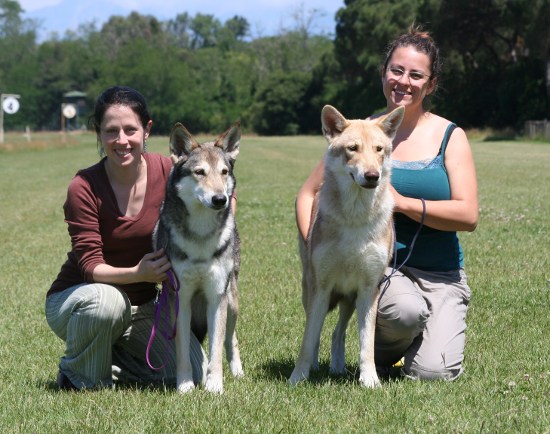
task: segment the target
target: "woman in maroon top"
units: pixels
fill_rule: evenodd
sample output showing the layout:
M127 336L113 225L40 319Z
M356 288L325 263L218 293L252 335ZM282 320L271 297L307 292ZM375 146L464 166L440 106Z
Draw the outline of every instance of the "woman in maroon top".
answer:
M67 345L59 365L58 386L63 389L77 389L110 386L113 380L147 382L175 382L175 350L173 341L154 340L150 353L150 360L153 366L164 366L159 370L150 369L145 358L146 349L154 319L156 284L166 279L166 272L171 266L163 251L152 251L152 235L164 197L166 183L172 164L167 156L146 153L146 141L151 131L152 121L143 96L133 88L116 86L105 90L97 99L92 121L96 132L102 158L100 162L78 172L69 185L64 210L72 245L68 258L47 294L46 303L46 318L51 328ZM200 343L195 338L192 343L192 359L196 383L202 382L205 359Z

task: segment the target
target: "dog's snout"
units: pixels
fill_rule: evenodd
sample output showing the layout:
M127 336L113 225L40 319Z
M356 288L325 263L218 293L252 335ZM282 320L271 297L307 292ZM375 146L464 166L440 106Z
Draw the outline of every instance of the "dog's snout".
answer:
M368 170L363 173L364 182L360 184L363 188L372 189L377 187L379 183L380 178L380 174L379 171L375 170Z
M365 180L369 183L377 183L380 177L380 173L377 171L371 170L373 171L366 171L364 174Z
M227 202L227 198L225 194L217 194L212 197L212 203L215 208L219 209L225 207L225 206Z

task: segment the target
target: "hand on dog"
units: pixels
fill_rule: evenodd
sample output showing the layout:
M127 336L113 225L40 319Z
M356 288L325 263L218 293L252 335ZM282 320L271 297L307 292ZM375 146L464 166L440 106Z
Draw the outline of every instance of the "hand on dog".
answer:
M171 264L164 253L164 249L159 249L161 250L146 254L138 264L137 267L137 271L141 281L154 283L161 282L167 279L167 275L166 272L171 268Z

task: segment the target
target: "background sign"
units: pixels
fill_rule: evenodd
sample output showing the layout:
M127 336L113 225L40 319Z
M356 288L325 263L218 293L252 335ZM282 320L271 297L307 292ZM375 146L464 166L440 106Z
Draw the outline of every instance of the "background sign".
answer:
M76 114L76 109L75 105L71 104L65 104L62 110L63 116L68 119L72 119Z
M19 109L20 105L18 99L14 97L5 97L2 103L2 107L3 111L9 114L13 114L17 112Z

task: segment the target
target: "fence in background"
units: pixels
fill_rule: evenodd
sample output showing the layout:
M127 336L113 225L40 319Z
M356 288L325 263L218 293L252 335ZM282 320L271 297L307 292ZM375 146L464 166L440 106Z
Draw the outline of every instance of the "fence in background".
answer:
M546 138L550 138L550 121L546 120L540 121L525 121L525 136L531 138L538 138L542 137Z

